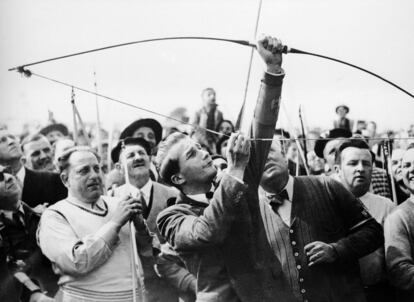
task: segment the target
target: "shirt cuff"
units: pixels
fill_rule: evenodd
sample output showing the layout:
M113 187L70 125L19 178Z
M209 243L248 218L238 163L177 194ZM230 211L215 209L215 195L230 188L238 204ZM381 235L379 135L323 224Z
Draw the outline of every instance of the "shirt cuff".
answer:
M110 249L114 249L112 248L115 247L119 240L118 233L117 228L118 230L118 225L111 221L104 225L97 231L96 236L97 236L103 239L109 247Z
M278 74L268 73L270 72L264 72L264 75L262 81L264 83L267 85L272 86L280 86L282 85L285 74L282 68L282 73Z

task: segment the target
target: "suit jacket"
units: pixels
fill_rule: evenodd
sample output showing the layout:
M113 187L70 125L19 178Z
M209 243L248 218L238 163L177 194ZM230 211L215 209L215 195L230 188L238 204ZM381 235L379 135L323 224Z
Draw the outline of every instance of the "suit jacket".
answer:
M21 269L16 267L16 260L22 260L25 264L23 269L29 277L40 283L40 287L48 292L48 295L53 295L57 292L58 288L57 284L58 278L53 272L50 261L43 255L37 244L36 238L36 234L40 218L40 216L32 210L29 206L22 202L24 214L24 225L17 224L4 216L4 214L0 215L0 222L1 228L0 234L4 241L5 250L9 259L9 268L12 273L17 269Z
M267 240L260 213L258 197L258 188L271 142L267 141L252 141L250 160L245 172L244 185L225 174L215 192L212 200L207 204L193 201L182 193L177 200L177 205L168 208L159 214L157 224L161 234L181 256L190 272L197 276L197 301L244 301L248 302L281 301L294 301L295 299L283 274L280 263L274 254ZM273 137L278 111L282 77L274 77L266 73L261 86L250 135L254 138L269 138Z
M40 204L45 203L53 204L60 200L67 198L67 188L63 184L60 178L59 174L50 172L38 171L34 171L25 167L25 176L23 184L22 199L25 203L31 207L34 207Z

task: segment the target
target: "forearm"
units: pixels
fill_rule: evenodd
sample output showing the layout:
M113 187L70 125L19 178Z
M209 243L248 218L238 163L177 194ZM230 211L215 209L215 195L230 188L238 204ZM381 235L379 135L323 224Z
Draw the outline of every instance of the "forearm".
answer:
M274 132L278 116L280 104L280 98L284 74L279 75L277 76L265 73L260 89L258 100L255 109L254 118L251 127L251 137L254 139L272 139L274 135ZM250 185L258 187L271 145L271 141L255 140L251 143L250 159L246 171L245 181Z
M331 244L335 249L337 253L339 261L344 262L356 260L374 251L383 245L384 241L383 232L381 225L376 222L372 217L364 222L359 226L349 235L341 239L336 242Z
M108 223L102 226L96 233L82 238L78 238L69 224L58 212L47 210L43 215L39 231L39 242L43 253L64 273L71 275L81 275L85 274L104 263L110 256L118 241L118 226L112 223Z
M164 255L160 254L157 260L157 270L161 277L167 280L169 284L170 284L180 291L185 292L189 291L195 293L196 283L196 279L194 275L193 275L185 268L176 263L172 260L162 256Z
M274 129L277 119L279 111L280 103L280 99L284 75L283 71L279 74L272 74L265 72L263 77L261 86L259 92L259 94L254 113L253 130L255 130L257 124L268 126L270 128ZM257 132L260 128L253 132L254 137L257 138L264 133ZM270 135L273 136L273 131ZM269 137L269 134L266 135Z

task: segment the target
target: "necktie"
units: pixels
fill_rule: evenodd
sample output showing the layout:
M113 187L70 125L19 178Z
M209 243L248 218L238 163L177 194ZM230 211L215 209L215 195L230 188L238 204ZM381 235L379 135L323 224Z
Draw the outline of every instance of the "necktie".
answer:
M19 211L16 211L15 213L14 211L12 215L13 221L18 227L20 227L24 228L25 226L24 218L22 213Z
M274 212L277 213L278 208L283 204L285 200L289 200L289 197L287 192L285 189L280 192L276 194L266 194L267 199L269 200L269 204Z
M148 206L144 197L144 195L142 191L140 190L138 194L138 199L140 200L142 207L142 214L145 219L147 219L149 214L148 207Z
M285 200L289 200L289 196L286 189L285 189L280 192L276 194L276 195L278 199L283 201Z
M212 199L212 198L214 194L214 192L212 191L210 191L205 194L205 195L208 200Z

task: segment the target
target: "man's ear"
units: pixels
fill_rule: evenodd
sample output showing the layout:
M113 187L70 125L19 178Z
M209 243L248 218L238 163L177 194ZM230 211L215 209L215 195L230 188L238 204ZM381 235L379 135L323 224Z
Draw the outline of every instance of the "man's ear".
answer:
M68 175L67 171L63 171L60 175L60 176L62 183L66 186L64 187L68 187Z
M339 164L335 164L333 167L335 173L338 174L340 173L341 169L340 170L340 165Z
M181 186L186 183L186 181L182 176L180 173L177 173L171 176L171 182L176 185Z

